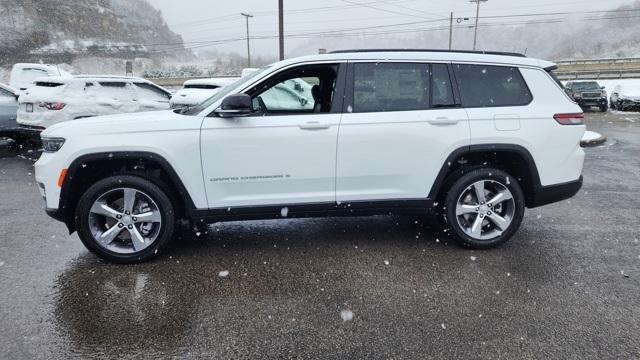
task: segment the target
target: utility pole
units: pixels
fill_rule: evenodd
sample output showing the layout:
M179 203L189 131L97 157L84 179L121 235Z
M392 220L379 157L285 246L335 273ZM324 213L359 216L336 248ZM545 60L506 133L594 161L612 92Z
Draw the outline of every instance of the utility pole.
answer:
M249 23L249 19L254 17L255 16L245 13L241 13L241 15L245 17L246 21L247 42L247 54L248 58L247 63L248 63L247 67L251 69L251 60L250 41L250 34Z
M284 15L283 0L278 0L279 12L279 57L281 61L284 60L285 56L284 49Z
M489 0L470 0L471 3L475 3L477 4L476 15L475 25L474 40L473 50L475 51L477 48L477 43L478 29L480 10L480 6L482 2L486 2Z
M454 20L453 14L454 16L453 12L451 12L450 23L449 41L449 50L452 50L453 32L453 18Z

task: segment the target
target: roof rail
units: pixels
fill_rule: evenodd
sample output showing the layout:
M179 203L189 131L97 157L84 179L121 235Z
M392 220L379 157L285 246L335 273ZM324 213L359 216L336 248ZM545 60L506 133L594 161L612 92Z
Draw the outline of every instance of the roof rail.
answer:
M354 49L350 50L343 50L333 51L328 54L360 53L387 52L423 52L446 53L453 53L476 54L493 55L506 56L521 57L526 58L527 56L523 54L519 53L508 52L486 51L457 50L432 49Z

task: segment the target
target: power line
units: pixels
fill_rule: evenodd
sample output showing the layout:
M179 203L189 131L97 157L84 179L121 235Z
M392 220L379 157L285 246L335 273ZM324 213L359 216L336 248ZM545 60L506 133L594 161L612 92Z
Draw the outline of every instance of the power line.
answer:
M340 37L348 37L406 33L429 31L438 31L447 29L447 26L413 29L404 29L388 30L372 32L356 32L364 30L385 29L390 28L448 21L448 17L442 19L438 19L382 25L324 31L302 33L285 35L286 38ZM640 9L626 9L624 10L588 11L580 12L561 12L530 14L520 14L488 16L482 18L489 19L496 19L517 18L537 16L561 16L585 14L597 14L604 13L610 15L604 16L594 16L582 18L582 21L599 21L617 19L634 19L640 17L640 15L632 15L624 13L635 13L640 12ZM153 44L142 44L147 47L160 46L176 46L171 48L152 50L150 52L163 52L175 50L192 49L239 41L248 39L245 37L177 43ZM546 24L565 22L565 18L518 20L511 22L491 23L479 24L479 27L500 26L508 26ZM253 40L276 39L278 36L267 35L250 37ZM615 15L620 12L623 15Z

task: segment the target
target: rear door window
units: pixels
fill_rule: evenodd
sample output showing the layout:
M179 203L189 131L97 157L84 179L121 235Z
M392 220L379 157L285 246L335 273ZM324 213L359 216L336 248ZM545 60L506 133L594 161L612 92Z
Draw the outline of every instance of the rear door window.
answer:
M168 102L170 97L167 93L160 89L152 85L144 83L134 83L133 85L140 97L140 98L154 101L163 102Z
M353 113L423 110L429 109L429 85L430 77L429 64L415 63L355 63L354 68L354 88Z
M15 95L11 92L2 88L0 88L0 97L4 97L15 98Z
M98 82L101 87L100 95L106 96L112 98L116 100L131 101L133 98L132 93L129 87L126 82Z
M518 68L505 66L474 65L456 64L454 67L459 88L461 93L462 105L467 108L482 107L513 106L521 106L528 105L533 99L528 87Z

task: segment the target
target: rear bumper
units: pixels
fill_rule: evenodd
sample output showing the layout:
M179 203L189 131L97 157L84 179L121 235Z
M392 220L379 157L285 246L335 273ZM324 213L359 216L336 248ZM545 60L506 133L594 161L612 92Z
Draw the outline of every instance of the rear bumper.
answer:
M533 200L528 207L531 208L535 208L558 202L571 198L579 192L583 185L583 177L581 176L578 180L562 184L539 187L534 195Z

